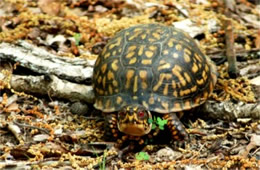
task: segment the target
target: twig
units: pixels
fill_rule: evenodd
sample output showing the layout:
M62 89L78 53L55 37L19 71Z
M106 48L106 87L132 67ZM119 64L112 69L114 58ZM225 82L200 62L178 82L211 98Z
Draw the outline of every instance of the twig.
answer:
M237 69L236 57L234 47L234 41L233 28L232 21L230 19L226 19L225 21L224 19L225 34L226 50L226 54L228 62L228 72L230 77L232 78L236 78L238 74ZM225 8L226 6L225 12L225 14L228 18L230 15L230 13L228 8L229 2L228 0L225 0Z
M44 133L49 134L49 131L45 129L34 126L23 124L16 122L18 121L14 121L12 122L18 126L20 126L30 128L37 129L44 132Z
M39 165L39 164L43 165L47 166L45 165L50 165L55 163L58 164L58 163L60 164L62 163L64 165L70 165L70 162L69 161L65 161L61 162L58 160L61 158L57 157L52 157L50 158L46 158L42 160L32 162L26 161L28 162L24 161L13 161L10 163L11 162L6 163L8 162L0 162L0 168L5 168L7 169L11 167L13 168L16 167L20 167L17 169L28 169L24 167L27 167L25 166Z

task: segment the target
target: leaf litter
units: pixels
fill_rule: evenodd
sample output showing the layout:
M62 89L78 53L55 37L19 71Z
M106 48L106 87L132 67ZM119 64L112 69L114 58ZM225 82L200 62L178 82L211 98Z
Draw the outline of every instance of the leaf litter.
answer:
M90 104L83 106L84 112L77 110L72 113L71 103L54 99L26 94L12 90L8 81L0 78L0 168L19 167L19 168L64 169L120 168L125 169L133 168L140 169L176 169L180 168L193 169L257 169L260 165L260 153L259 149L260 133L260 121L251 119L238 121L210 120L195 119L185 123L191 139L185 142L184 146L180 147L174 143L164 144L148 144L139 152L129 152L124 160L117 156L121 151L116 149L114 143L104 142L104 121L100 113L94 110ZM157 22L180 27L186 31L200 43L202 50L215 61L219 60L219 56L223 57L223 50L225 46L223 21L227 17L223 14L224 6L224 1L199 0L191 1L162 1L152 0L148 1L122 0L103 1L99 0L64 1L50 0L31 1L27 0L2 0L0 4L0 42L14 42L18 40L26 40L38 46L44 46L53 53L66 57L96 58L109 39L117 32L132 25ZM240 101L248 103L259 103L259 51L259 27L260 23L258 19L260 6L254 1L239 0L232 3L228 7L231 13L231 20L234 26L235 44L234 48L240 54L247 54L238 56L240 69L244 68L252 59L256 61L250 72L243 73L243 77L232 79L228 76L226 64L219 65L218 69L220 74L216 89L212 99L220 102L226 100L235 102ZM163 129L165 122L157 119L151 121ZM1 68L1 73L12 75Z

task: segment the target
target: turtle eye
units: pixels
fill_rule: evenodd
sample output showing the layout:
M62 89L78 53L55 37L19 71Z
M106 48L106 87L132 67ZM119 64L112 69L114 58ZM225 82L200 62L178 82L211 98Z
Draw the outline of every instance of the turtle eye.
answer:
M142 119L144 119L146 114L145 113L144 111L140 111L139 113L138 111L138 117Z

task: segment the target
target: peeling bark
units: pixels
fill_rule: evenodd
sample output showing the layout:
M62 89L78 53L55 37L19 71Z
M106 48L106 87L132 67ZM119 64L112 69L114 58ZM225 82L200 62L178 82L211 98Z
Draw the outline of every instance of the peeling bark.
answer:
M94 98L94 94L91 86L84 85L70 82L65 80L62 80L57 77L53 75L47 76L27 76L15 75L13 74L10 81L11 88L15 90L16 91L28 93L33 94L44 95L48 95L51 97L53 97L65 99L71 101L81 101L89 103L93 103ZM4 75L0 73L0 79L4 79L5 75Z
M6 43L0 43L0 60L4 61L8 61L19 62L20 66L27 68L35 72L46 75L54 75L60 78L68 80L75 82L83 83L87 80L91 79L93 72L93 66L96 60L88 60L80 58L74 58L62 57L52 54L44 49L45 48L40 48L33 45L25 41L20 40L16 44Z
M234 121L240 118L250 118L254 120L256 119L260 119L260 103L247 103L241 102L235 103L230 101L226 101L220 102L212 101L208 100L202 108L202 110L209 118Z

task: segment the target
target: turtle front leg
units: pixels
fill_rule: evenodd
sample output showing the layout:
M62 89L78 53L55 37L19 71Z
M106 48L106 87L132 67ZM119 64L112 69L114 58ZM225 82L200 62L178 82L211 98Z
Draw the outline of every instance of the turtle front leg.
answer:
M167 125L172 135L173 139L180 141L185 140L188 138L188 135L185 129L185 128L175 113L170 113L165 115L162 117L166 120L168 120Z
M112 138L112 141L116 141L118 145L117 147L121 147L122 144L123 146L124 140L125 142L128 138L128 136L127 135L123 135L118 129L117 124L117 115L115 114L105 114L105 140L111 141Z
M117 118L116 114L105 114L105 137L109 140L118 138L119 132L117 126Z

